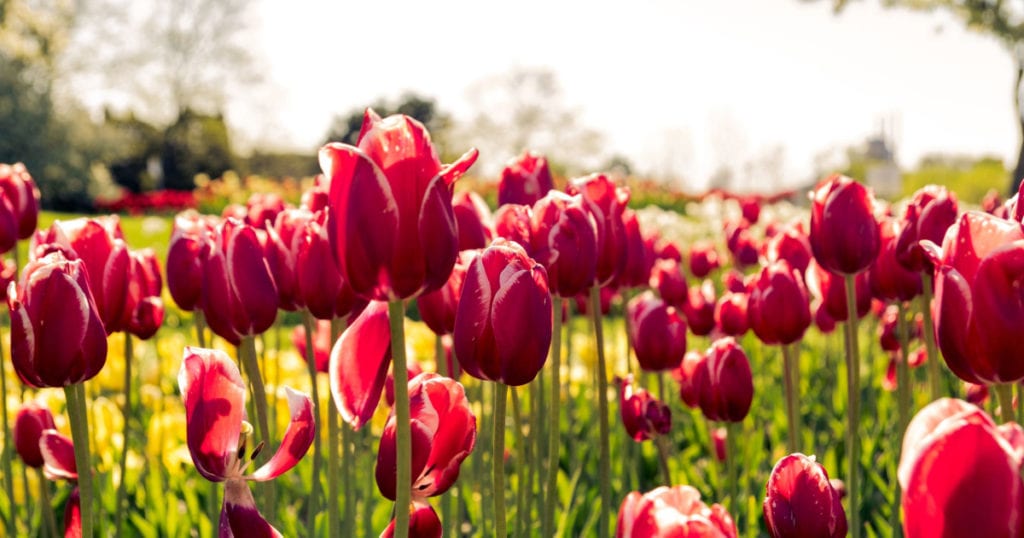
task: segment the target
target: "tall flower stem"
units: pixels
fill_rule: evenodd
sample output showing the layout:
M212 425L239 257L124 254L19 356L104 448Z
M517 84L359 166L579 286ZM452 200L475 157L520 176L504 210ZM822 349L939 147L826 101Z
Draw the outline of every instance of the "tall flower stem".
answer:
M39 487L39 503L41 507L41 519L46 529L46 535L56 537L59 535L49 490L49 485L50 481L46 479L41 468L37 469L37 480Z
M435 364L439 374L446 377L453 377L448 370L447 358L445 352L442 335L438 334L435 337ZM441 497L440 501L442 514L442 525L448 525L452 524L452 505L456 490L454 486Z
M395 538L408 538L409 526L409 515L411 474L411 441L408 384L406 376L407 366L404 331L404 303L400 300L393 300L388 303L393 361L395 404L397 461L395 527Z
M897 363L897 377L898 435L896 440L898 452L901 440L910 420L912 403L912 390L908 367L910 331L910 324L907 318L908 311L898 304L899 310L897 321L897 328L900 344L901 356Z
M124 505L126 500L127 486L126 482L127 460L129 447L130 425L132 414L132 373L133 351L133 341L130 333L124 332L124 384L123 437L121 458L119 464L119 482L116 497L115 536L121 537L124 516L127 509Z
M305 331L306 357L307 369L310 377L313 406L314 427L316 434L313 441L311 488L307 503L306 527L310 532L314 532L315 526L315 516L320 510L319 500L321 461L321 442L322 432L320 419L321 413L315 354L313 342L313 334L315 326L315 320L308 310L303 310L303 324Z
M608 387L601 311L600 286L594 284L590 291L590 309L593 321L597 358L599 432L600 436L599 473L601 501L601 506L598 523L599 537L604 538L609 537L609 527L611 504L610 475L609 424L607 393Z
M523 536L523 524L531 520L528 508L524 509L526 500L525 496L529 488L529 484L527 470L532 460L530 447L526 443L522 427L522 411L519 398L515 387L511 387L509 391L512 401L512 411L515 431L516 453L515 457L517 481L517 489L515 494L516 510L516 516L513 528L513 536Z
M800 452L800 416L798 408L799 387L797 379L799 366L795 349L798 344L783 344L781 348L783 359L783 382L785 394L788 425L788 451L790 454Z
M553 326L551 348L551 354L549 358L552 374L550 385L551 391L548 426L549 430L548 442L547 481L545 495L545 506L542 521L542 536L553 536L554 530L554 516L558 502L557 482L559 469L560 423L561 381L560 377L561 361L561 343L563 299L556 296L552 299L553 311Z
M663 475L664 485L668 487L673 487L672 478L670 468L668 462L669 457L668 450L668 438L663 435L659 435L654 438L654 442L658 453L658 460L660 469Z
M80 496L80 508L82 536L87 537L92 537L94 524L93 512L94 508L94 498L89 438L88 411L85 399L84 383L79 383L64 387L67 408L72 435Z
M859 538L861 534L860 517L858 500L859 494L859 446L857 442L857 434L859 427L859 393L860 367L857 326L855 275L844 275L847 310L847 319L844 324L845 334L848 394L847 409L846 452L848 467L848 479L850 530L852 538Z
M931 308L933 296L933 276L926 270L923 274L923 286L922 309L924 324L923 328L927 355L929 384L931 392L931 401L937 400L942 396L941 369L939 353L936 345Z
M269 423L267 396L263 379L259 368L255 344L255 337L251 335L242 336L238 351L239 357L252 388L253 403L255 408L258 427L261 441L265 442L271 439ZM270 507L274 507L274 490L273 481L268 481L261 484L264 497L263 501Z
M16 513L16 503L14 497L12 455L10 439L11 438L8 417L6 371L5 360L2 345L2 338L0 338L0 415L2 413L3 443L0 447L0 456L2 460L3 481L9 509L9 514L6 522L7 536L17 536Z
M504 478L504 437L506 405L508 386L503 383L497 382L495 388L493 423L492 462L493 484L494 519L494 536L498 538L504 538L508 537L506 521Z
M737 445L737 438L740 434L739 427L740 423L726 422L726 451L727 455L725 463L727 470L727 476L729 496L731 505L730 510L732 514L739 516L742 503L740 498L739 477L739 455Z
M193 321L196 333L198 345L202 348L206 348L207 347L205 335L205 317L203 311L197 307L193 312Z
M328 421L328 451L327 455L328 477L328 493L327 497L328 511L328 535L332 537L341 536L341 522L339 506L339 459L338 446L339 428L338 423L339 413L333 398L329 398Z
M1016 422L1016 415L1013 403L1013 384L994 384L990 386L996 393L999 402L1001 414L1003 422Z

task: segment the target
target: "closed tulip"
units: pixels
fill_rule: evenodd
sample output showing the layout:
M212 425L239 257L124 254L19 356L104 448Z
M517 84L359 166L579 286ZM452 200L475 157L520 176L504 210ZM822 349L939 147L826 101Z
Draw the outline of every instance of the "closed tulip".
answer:
M44 431L55 428L53 415L48 408L36 401L29 401L19 409L14 422L12 434L15 448L20 458L27 467L36 468L42 468L44 461L40 449L40 441Z
M713 243L707 242L699 242L691 245L688 258L690 271L693 276L700 279L704 278L714 270L720 267L720 262L718 254Z
M701 284L692 286L688 291L687 301L683 304L682 308L691 331L694 335L703 336L709 335L716 325L714 314L716 303L714 284L708 280L704 280Z
M616 534L616 538L662 538L677 537L736 538L739 534L730 515L721 505L715 504L710 507L701 501L700 494L694 487L684 485L672 487L661 486L645 494L633 491L627 496L620 507Z
M678 307L682 305L687 299L688 289L686 280L681 270L681 265L674 259L660 259L655 261L654 265L650 273L650 287L656 290L660 296L667 304Z
M29 239L36 230L40 206L40 193L26 167L21 163L10 165L0 163L0 188L13 209L16 221L16 239Z
M620 407L623 424L628 434L637 442L652 439L657 436L668 434L671 428L671 413L667 405L659 401L645 389L634 387L632 374L620 381Z
M69 261L58 251L31 262L26 266L20 285L10 284L7 298L11 321L11 360L15 370L23 382L35 387L64 387L91 379L100 371L106 362L107 346L106 334L90 289L84 262L80 260Z
M676 309L657 297L652 292L648 291L632 299L627 307L631 343L641 368L645 371L657 372L678 368L686 351L686 338L687 326L683 317Z
M526 150L518 157L508 162L502 172L498 187L498 205L503 206L507 204L518 204L530 206L543 197L554 188L551 172L546 158L539 153Z
M1024 379L1024 347L1019 345L1021 324L1024 320L1024 293L1020 286L1024 273L1024 232L1020 223L973 211L962 215L946 235L941 250L929 241L929 254L936 267L935 294L932 310L938 343L947 364L959 378L974 383L1013 383Z
M781 259L764 267L750 288L747 312L750 327L762 342L769 344L791 344L801 339L812 321L809 298L800 273L789 265L788 261Z
M846 321L848 317L843 276L827 271L816 262L812 261L806 273L806 283L809 291L820 303L831 320L836 321ZM868 275L862 272L855 277L856 307L858 318L862 317L870 311L872 305Z
M699 405L704 415L711 420L734 422L741 422L748 413L752 402L754 390L749 361L745 353L732 337L727 337L715 341L705 355L706 359L702 367L695 372L695 383L699 389Z
M515 204L507 204L499 207L494 216L494 226L495 236L509 241L513 241L524 247L531 255L532 241L532 226L533 212L530 206Z
M739 223L731 223L727 224L725 230L727 247L732 255L735 267L741 268L751 266L758 263L759 253L759 248L754 237L749 228L749 224L742 221Z
M471 150L451 165L442 166L425 128L421 123L402 114L381 119L374 111L367 109L357 147L336 143L327 144L320 151L320 164L331 185L329 234L336 260L343 276L359 297L383 301L413 298L421 293L439 288L447 279L458 253L458 235L452 205L452 185L477 159L477 150Z
M654 261L653 253L648 253L640 226L639 220L636 214L632 209L626 208L623 214L623 219L625 234L627 263L614 284L620 288L634 288L645 287L648 283Z
M809 240L814 257L821 266L831 272L841 274L856 274L868 268L876 257L880 248L879 228L874 216L874 198L872 192L861 184L845 176L833 175L819 182L811 194L811 220Z
M208 245L207 235L212 235L216 222L216 218L203 216L192 210L188 210L175 216L166 263L167 267L168 289L173 299L180 309L190 312L198 305L201 295L203 249Z
M304 192L301 198L300 205L312 213L316 213L327 208L329 204L330 180L322 174L318 174L314 179L312 187Z
M125 312L126 319L123 325L127 332L143 340L151 338L157 331L163 322L164 314L164 307L162 299L162 277L160 272L159 263L152 249L145 249L130 252L129 284Z
M841 538L847 535L847 521L840 494L833 489L825 468L811 457L796 453L784 457L775 464L766 487L766 496L763 503L763 512L770 535L774 538Z
M897 260L908 270L917 272L933 270L933 266L920 244L920 240L928 240L940 245L947 231L956 221L959 210L958 203L955 195L942 186L928 185L915 192L902 217L895 248Z
M885 301L909 301L923 292L923 286L920 271L909 270L898 261L897 242L901 232L899 228L900 223L894 219L887 217L880 222L880 236L881 246L878 256L872 264L868 273L871 292L873 297Z
M409 381L410 417L412 434L412 483L404 486L411 488L413 499L422 499L443 494L454 484L458 477L461 463L474 449L477 431L476 418L470 407L461 384L454 380L431 373L423 373ZM375 474L378 487L382 495L391 500L396 499L396 463L395 416L393 410L382 434L379 447Z
M484 200L475 192L463 191L454 195L452 204L457 226L459 241L459 251L470 249L478 249L485 248L494 237L491 211Z
M627 260L627 248L623 213L629 200L629 192L625 188L617 187L612 179L602 174L594 174L572 181L570 190L572 194L578 193L583 197L584 206L594 219L597 236L598 251L595 283L603 287L616 278L625 268Z
M746 333L749 327L748 322L748 293L725 292L719 299L715 306L714 318L716 326L722 334L739 337Z
M806 272L812 258L812 254L808 237L801 223L797 222L783 228L765 242L765 256L769 262L781 260L786 260L790 266L802 274Z
M517 244L496 241L473 260L469 267L457 310L453 337L455 354L463 370L470 375L479 379L497 381L513 386L525 385L535 377L545 362L552 335L552 310L547 275L544 267L527 256L525 250Z
M303 305L316 319L326 320L345 317L360 310L365 304L365 300L359 299L353 290L344 279L334 260L328 234L330 216L327 211L320 211L311 219L304 222L295 239L295 270L298 302Z
M291 208L276 213L276 217L266 229L265 251L267 263L276 286L278 294L279 308L288 311L293 311L304 305L299 289L299 279L298 250L302 231L308 222L315 216L307 210ZM320 274L321 268L317 268L317 274ZM326 251L330 254L330 248Z
M675 376L680 386L680 397L684 404L691 408L699 408L701 388L699 384L704 380L703 373L704 364L706 357L703 353L694 350L686 352L678 370L675 371Z
M558 191L550 191L535 204L530 215L530 245L526 250L546 269L551 293L564 298L571 297L587 291L594 281L597 259L597 237L594 222L585 208L579 195L571 197Z
M437 290L422 295L417 298L418 310L423 321L436 335L453 334L455 326L455 321L459 298L464 284L469 266L476 254L472 251L462 251L459 256L451 274L446 284Z

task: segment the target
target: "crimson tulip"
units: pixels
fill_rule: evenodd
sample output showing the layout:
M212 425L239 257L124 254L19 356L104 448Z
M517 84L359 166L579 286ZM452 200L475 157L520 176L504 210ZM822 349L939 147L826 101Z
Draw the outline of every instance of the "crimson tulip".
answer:
M709 335L716 325L714 316L716 303L714 284L710 281L705 279L699 286L692 286L688 291L687 301L681 306L691 331L694 335L703 336Z
M90 289L84 261L79 260L69 261L58 251L27 263L20 284L10 283L7 298L11 321L11 362L22 381L34 387L64 387L91 379L100 371L106 362L107 346L106 334Z
M662 486L644 494L634 491L627 496L620 507L616 534L617 538L682 537L735 538L739 535L732 518L720 504L714 504L709 508L700 498L700 493L689 485L670 487Z
M821 266L831 272L846 275L858 273L868 268L877 256L880 248L879 226L874 216L874 197L872 191L861 184L847 177L835 174L819 182L811 194L812 203L809 240L814 257Z
M800 340L811 323L810 301L800 273L783 258L764 266L750 287L747 312L750 327L763 343L788 345Z
M704 278L714 270L720 267L720 262L718 254L713 243L703 241L695 243L690 247L688 256L690 273L697 278Z
M623 213L629 200L629 192L625 188L617 187L612 179L602 174L594 174L571 181L570 194L578 193L583 197L584 206L594 219L597 236L598 253L595 280L595 284L603 286L615 279L625 268L627 260L627 248L625 226L623 220Z
M899 305L890 305L885 311L879 322L878 328L879 342L880 346L884 351L893 352L899 351L901 346L899 336L897 332L900 310Z
M506 204L500 206L494 215L494 226L495 236L517 243L529 250L532 244L532 228L533 212L530 206L515 204Z
M801 223L797 222L783 228L765 242L765 257L770 262L781 260L786 260L790 266L802 274L806 272L812 258L811 248L808 237Z
M909 301L923 292L923 285L920 271L908 270L903 264L898 261L897 242L902 232L899 228L900 223L889 217L885 217L880 223L880 237L881 245L879 253L868 271L870 288L873 297L887 301Z
M707 352L702 367L696 370L694 382L699 391L699 405L703 414L710 420L733 422L741 422L748 413L752 402L754 390L749 361L742 348L730 336L715 341Z
M813 458L799 453L795 453L784 457L775 464L766 486L766 496L763 503L763 512L770 535L774 538L800 538L804 537L843 538L847 532L847 521L840 494L832 488L826 469Z
M688 297L688 289L686 280L678 261L671 259L657 259L650 273L650 287L657 290L659 295L667 304L678 307L685 303Z
M955 195L942 186L928 185L915 192L902 217L895 248L897 261L907 270L919 272L924 271L932 272L933 267L919 242L924 239L940 245L947 231L956 221L959 210L958 203Z
M49 409L37 401L28 401L18 412L13 427L12 435L15 448L20 458L26 466L34 468L42 468L44 461L40 449L40 442L43 432L55 428L53 416Z
M40 206L40 193L26 167L21 163L16 163L12 165L0 163L0 189L12 208L16 223L16 239L29 239L36 230Z
M620 382L620 407L623 424L628 434L637 442L652 439L659 435L667 435L671 428L671 413L668 406L658 400L646 390L641 388L634 388L632 373Z
M739 203L743 219L752 225L758 222L761 211L761 206L762 200L760 196L755 195L751 196L742 196L737 198L737 202Z
M631 209L626 208L623 214L623 219L625 235L627 263L615 282L616 286L622 288L637 288L647 286L654 261L653 253L648 253L636 212Z
M201 294L203 249L207 247L207 235L212 235L218 221L213 217L203 216L193 210L187 210L175 216L167 257L168 289L173 299L180 309L191 312L199 303Z
M257 192L250 195L246 204L246 215L244 219L246 223L258 229L267 229L273 226L279 214L286 210L285 202L281 196L275 193L263 193Z
M6 296L7 290L10 284L15 281L18 268L12 259L3 259L0 263L0 300L6 300Z
M389 407L393 407L395 402L394 389L394 371L393 366L386 376L384 387L384 395L386 403ZM406 384L423 372L423 369L417 360L410 359L407 363L406 374Z
M455 321L459 298L465 281L468 269L475 255L473 251L464 251L460 253L452 272L444 286L436 290L419 296L416 301L419 313L425 324L437 335L453 334L455 326Z
M273 325L277 314L279 298L276 286L265 257L265 252L254 228L230 217L217 226L203 264L203 292L201 296L201 306L207 322L212 331L234 345L239 346L242 337L260 334Z
M342 274L359 297L383 301L413 298L421 293L439 288L447 280L458 253L458 235L452 205L452 185L477 159L477 151L472 149L451 165L442 166L425 127L417 121L404 115L394 115L382 120L373 110L367 109L357 147L336 143L327 144L320 151L320 164L331 185L329 234L335 257Z
M413 500L444 494L458 479L461 463L474 449L477 431L476 418L469 405L462 385L456 381L433 373L423 373L409 381L410 413L412 437L412 483L404 487L411 487ZM375 474L378 488L385 497L391 500L396 500L396 419L393 409L381 437Z
M842 276L828 271L813 260L806 273L806 282L808 289L821 304L832 321L846 321L848 317L844 281ZM867 273L861 272L855 277L856 307L858 318L862 317L870 311L872 305L869 282Z
M266 463L251 473L246 470L263 442L249 450L248 439L251 427L244 427L246 386L234 361L220 350L186 347L178 378L178 382L186 414L186 431L187 443L194 465L201 476L213 482L226 482L219 527L219 536L280 536L259 513L247 481L268 481L293 468L307 452L316 434L313 415L313 405L310 397L286 387L290 416L290 421L277 451Z
M550 191L535 204L530 214L529 246L524 245L532 256L545 267L551 292L561 297L570 297L586 292L594 281L597 259L597 234L592 218L584 207L582 199L579 195L571 197L558 191ZM514 234L510 233L502 236L515 241ZM509 205L502 208L515 208L521 206Z
M161 326L164 316L164 308L162 298L162 279L158 261L152 249L145 249L130 252L129 282L127 300L124 314L126 319L123 324L125 331L143 340L151 338Z
M718 427L713 430L711 434L714 447L714 454L717 461L722 462L726 462L728 457L728 429L724 427Z
M674 242L668 240L657 242L653 247L655 259L673 259L680 263L683 261L683 257L678 245Z
M678 369L674 371L674 376L680 384L680 397L684 404L691 408L699 408L701 387L697 384L703 380L703 370L706 357L703 353L693 350L685 353L683 360Z
M333 257L328 235L330 217L327 211L320 211L311 219L304 222L295 239L295 262L298 302L304 305L313 317L324 320L349 316L363 307L365 301L357 297L340 272Z
M978 536L1016 538L1024 535L1024 482L1020 477L1022 444L1019 428L997 428L987 414L977 407L958 400L940 399L922 409L908 426L898 473L902 488L903 530L908 538L935 536Z
M428 502L419 500L414 500L410 508L410 520L408 532L409 538L441 538L443 534L443 529L439 518L433 508ZM390 524L381 535L380 538L393 538L395 523L393 519Z
M629 320L630 341L642 370L655 372L674 369L679 367L686 351L686 336L687 326L683 317L676 309L654 295L650 290L630 300L626 314Z
M331 334L331 321L323 319L318 319L315 324L315 328L312 339L314 356L314 362L317 372L322 373L328 373L329 369L329 360L332 347L334 343ZM296 326L291 335L293 344L301 357L305 357L307 352L305 333L305 327L301 324Z
M372 301L346 329L332 348L329 366L330 387L336 406L344 421L357 430L370 419L378 405L391 361L391 337L387 302Z
M265 256L278 293L278 307L287 311L293 311L304 305L298 289L299 283L298 246L302 231L308 222L314 218L313 214L304 209L290 208L277 212L274 220L266 227ZM321 274L323 268L315 268L317 276Z
M496 241L472 261L467 272L456 315L453 335L455 355L462 369L470 375L479 379L498 381L511 386L518 386L530 382L537 374L545 362L552 337L552 309L547 276L544 267L528 257L524 249L515 243Z
M820 299L816 299L812 305L812 309L814 313L814 322L819 331L824 334L829 334L834 331L836 324L836 320L829 314L825 304Z
M547 159L537 152L526 150L519 156L509 161L503 170L498 186L498 205L503 206L507 204L520 204L530 206L546 195L554 186L552 177Z
M714 317L717 328L725 335L739 337L746 333L749 327L748 322L748 301L749 295L745 293L726 292L719 299L715 306Z
M725 230L727 247L732 255L735 267L741 268L757 264L759 255L759 249L755 239L749 229L749 224L743 222L739 223L730 223L726 225Z
M470 191L462 191L454 195L452 203L453 211L457 225L459 250L476 249L486 248L494 236L491 211L484 200L477 193Z
M322 174L318 174L315 178L311 188L303 192L300 202L300 206L308 210L312 213L317 213L327 208L329 204L330 180Z

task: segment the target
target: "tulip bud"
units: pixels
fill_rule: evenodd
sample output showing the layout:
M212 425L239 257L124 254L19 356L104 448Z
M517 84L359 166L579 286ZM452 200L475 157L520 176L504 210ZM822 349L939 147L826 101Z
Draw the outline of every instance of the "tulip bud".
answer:
M669 306L649 291L635 298L628 304L626 314L629 321L630 339L638 361L643 371L662 371L678 368L686 351L686 324L683 318L675 308Z
M201 290L203 249L207 242L206 236L212 233L216 224L214 218L201 216L193 210L188 210L175 216L167 258L168 290L179 308L186 311L192 311L199 302Z
M613 180L603 174L593 174L586 177L572 180L570 194L581 193L587 211L594 219L597 235L598 251L595 284L603 286L615 279L625 268L627 260L627 251L623 213L629 200L629 192L624 188L616 186Z
M618 380L620 384L620 407L623 424L628 434L637 442L652 439L658 435L667 435L671 428L671 413L667 405L658 400L646 390L641 388L634 388L632 374L622 380Z
M803 336L812 321L808 295L801 276L786 260L778 260L764 267L750 288L748 303L748 319L751 329L764 343L787 345L799 341Z
M902 219L895 247L897 260L906 269L917 272L925 271L932 272L934 266L919 243L922 240L929 240L936 244L941 244L948 228L955 223L959 209L956 197L943 186L928 185L914 193Z
M748 329L748 313L747 309L748 301L748 293L743 293L725 292L715 306L715 324L722 333L729 336L742 336Z
M733 338L727 337L715 341L709 349L702 367L695 374L695 383L699 389L699 404L703 413L708 419L729 422L740 422L745 418L749 411L752 402L754 389L751 370L747 356Z
M693 276L697 278L704 278L714 270L720 266L718 254L713 244L709 242L699 242L691 245L688 258L690 271Z
M454 195L452 203L453 211L456 221L459 239L459 250L476 249L486 248L494 236L491 213L485 201L476 193L469 191L462 191Z
M472 261L467 272L457 310L453 337L456 357L465 372L476 378L501 382L513 386L526 384L534 378L546 360L552 334L552 310L546 272L543 267L527 256L525 250L515 243L496 241Z
M18 412L13 427L13 437L16 450L25 465L34 468L41 468L44 462L40 449L40 441L43 431L55 428L53 416L48 408L35 401L28 401Z
M508 162L502 172L498 187L498 205L503 206L507 204L520 204L530 206L546 195L554 186L547 160L543 155L530 151L524 151L522 155Z
M0 189L5 197L9 202L16 219L16 239L28 239L36 229L40 205L40 193L28 171L22 163L17 163L13 165L0 164Z
M656 289L661 298L668 304L674 306L681 306L687 299L688 288L685 277L682 273L679 262L671 259L660 259L655 261L654 265L650 273L650 287Z
M847 522L840 495L832 487L825 468L812 457L797 453L782 458L774 467L766 487L766 495L763 505L763 512L769 532L773 538L793 538L806 537L839 538L845 537L847 532Z
M597 234L593 220L585 208L580 196L571 197L557 191L549 191L547 195L538 201L530 213L530 229L526 236L530 238L531 244L525 248L546 269L551 292L561 297L571 297L587 291L594 281L597 259ZM514 240L514 233L504 236ZM514 208L518 206L502 206Z
M874 216L874 196L869 189L845 176L832 175L819 183L811 194L811 229L809 239L814 257L820 265L829 271L840 274L856 274L868 268L877 256L880 248L879 228Z
M714 316L716 303L714 285L710 280L704 280L700 285L691 287L688 291L687 301L683 304L682 308L691 331L694 335L707 336L717 325Z

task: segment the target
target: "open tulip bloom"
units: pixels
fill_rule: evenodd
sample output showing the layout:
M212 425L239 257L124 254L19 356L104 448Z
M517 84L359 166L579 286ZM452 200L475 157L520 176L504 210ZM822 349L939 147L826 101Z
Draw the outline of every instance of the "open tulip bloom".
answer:
M295 466L308 450L316 434L313 417L313 405L309 397L286 387L291 418L278 451L262 466L252 473L245 472L263 447L263 440L249 451L247 436L253 429L244 421L246 386L235 364L223 351L186 347L178 381L186 412L187 430L187 444L195 467L204 478L213 482L226 482L226 487L219 527L219 537L256 537L280 535L259 513L246 480L265 481L273 479Z

